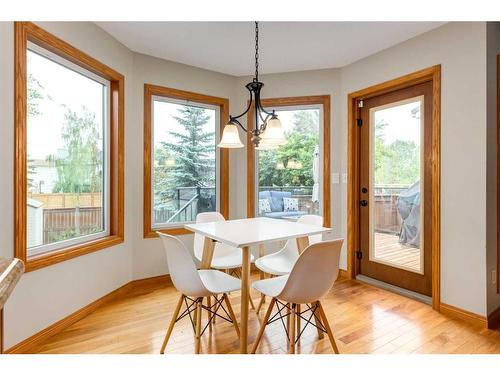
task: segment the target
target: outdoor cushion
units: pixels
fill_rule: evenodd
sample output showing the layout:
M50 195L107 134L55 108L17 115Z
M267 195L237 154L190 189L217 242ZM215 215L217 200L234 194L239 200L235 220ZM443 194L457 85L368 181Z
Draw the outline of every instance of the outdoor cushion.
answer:
M296 198L283 197L284 207L284 211L287 212L293 212L298 211L298 199Z
M270 194L271 198L270 200L271 210L274 212L280 212L284 211L284 207L283 198L286 197L291 197L292 193L291 192L281 191L271 191Z
M269 199L259 199L259 214L267 213L271 212L270 202Z
M267 200L271 201L271 196L270 191L266 190L267 191L260 191L259 194L259 199L269 199Z

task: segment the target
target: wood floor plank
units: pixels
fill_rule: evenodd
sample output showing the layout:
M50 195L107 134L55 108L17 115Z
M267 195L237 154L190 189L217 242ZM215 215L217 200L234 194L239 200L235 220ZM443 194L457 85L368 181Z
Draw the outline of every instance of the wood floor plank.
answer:
M500 353L500 332L489 330L437 313L430 306L384 290L352 280L340 280L322 302L333 331L340 353ZM53 337L31 349L33 353L158 353L179 294L170 285L142 292L137 292L125 298L108 303ZM202 336L201 353L239 353L239 341L232 325L219 318L215 325ZM176 324L166 351L167 354L194 353L194 336L190 321L186 318ZM289 345L280 321L267 326L257 353L285 354ZM315 327L308 326L296 346L296 353L332 354L332 350L327 337L319 341ZM249 343L253 342L260 326L259 316L251 309L249 325ZM239 320L239 293L231 293L230 299ZM252 292L255 299L259 294ZM203 314L204 322L207 315Z

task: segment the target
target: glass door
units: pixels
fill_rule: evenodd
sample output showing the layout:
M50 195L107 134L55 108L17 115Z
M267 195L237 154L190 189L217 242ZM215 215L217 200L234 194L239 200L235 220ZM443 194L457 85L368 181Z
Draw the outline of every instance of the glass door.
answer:
M426 163L426 157L429 153L431 139L430 126L432 107L430 83L423 83L412 87L399 90L364 100L360 113L362 120L360 150L360 243L361 247L358 257L360 261L360 273L379 280L427 295L431 295L431 269L430 242L432 238L425 225L426 218L430 213L430 206L425 201L431 186L425 178L430 172L430 163Z

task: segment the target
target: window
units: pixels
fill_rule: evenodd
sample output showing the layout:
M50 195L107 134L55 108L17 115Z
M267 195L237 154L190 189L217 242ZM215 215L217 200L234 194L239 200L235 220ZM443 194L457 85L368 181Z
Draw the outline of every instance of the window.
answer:
M17 142L16 169L16 180L21 188L16 191L16 220L17 256L27 262L27 270L34 269L121 242L123 237L123 157L119 155L123 150L122 121L123 77L31 23L16 23L16 138Z
M249 203L248 211L249 215L260 216L282 219L295 220L306 214L314 214L324 216L326 225L330 225L329 202L329 96L262 100L263 104L270 109L276 109L277 114L280 119L288 142L276 149L255 151L253 147L248 148L249 164ZM248 119L249 124L253 123L252 114Z
M227 217L227 167L220 168L227 158L225 150L221 150L216 147L223 122L222 117L227 116L227 100L203 95L149 85L145 85L145 192L144 233L146 237L153 236L158 229L170 233L183 233L183 223L195 221L197 214L202 212L219 211Z

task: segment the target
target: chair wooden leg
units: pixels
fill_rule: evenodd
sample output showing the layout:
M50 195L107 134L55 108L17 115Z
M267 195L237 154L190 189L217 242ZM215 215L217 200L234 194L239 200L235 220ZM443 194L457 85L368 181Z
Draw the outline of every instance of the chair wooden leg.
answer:
M225 302L228 310L228 312L232 321L237 334L238 338L240 337L240 332L238 324L231 304L227 294L225 293L224 292L223 297Z
M197 301L196 306L196 315L195 336L195 354L199 354L200 353L201 341L201 324L202 308L202 304L203 298L199 298Z
M301 329L301 319L300 315L301 311L301 306L302 305L298 304L296 306L296 321L297 331L297 335L300 335Z
M214 314L212 314L212 324L214 324L215 326L217 316ZM218 298L218 294L216 294L215 297L216 301Z
M262 294L257 308L256 311L257 314L259 314L260 310L264 304L265 302L265 296Z
M249 297L249 302L251 307L254 311L256 310L253 300L250 293L249 292L248 299Z
M328 321L324 310L321 303L317 300L317 304L320 316L324 326L325 327L332 347L335 354L339 354L339 353L330 325Z
M164 354L164 352L176 321L178 317L182 304L184 300L184 295L180 295L179 299L173 314L167 331L160 351L161 354Z
M212 323L211 319L212 315L211 304L212 306L212 300L211 296L208 296L207 299L207 308L208 306L207 315L208 321L210 322L209 327L210 331L212 328Z
M296 327L296 305L292 304L291 310L290 321L289 338L290 342L289 349L289 354L295 354L295 347L296 331L295 333Z
M276 303L276 299L272 297L272 299L267 310L265 315L262 321L261 322L261 326L260 328L252 349L251 354L255 354L256 351L261 340L268 321L272 311L275 303Z
M322 330L319 328L320 324L320 320L315 313L314 318L315 324L318 328L317 329L318 337L319 339L323 339L324 338L324 334Z
M290 315L291 313L290 304L287 304L286 306L287 322L287 331L290 332Z

